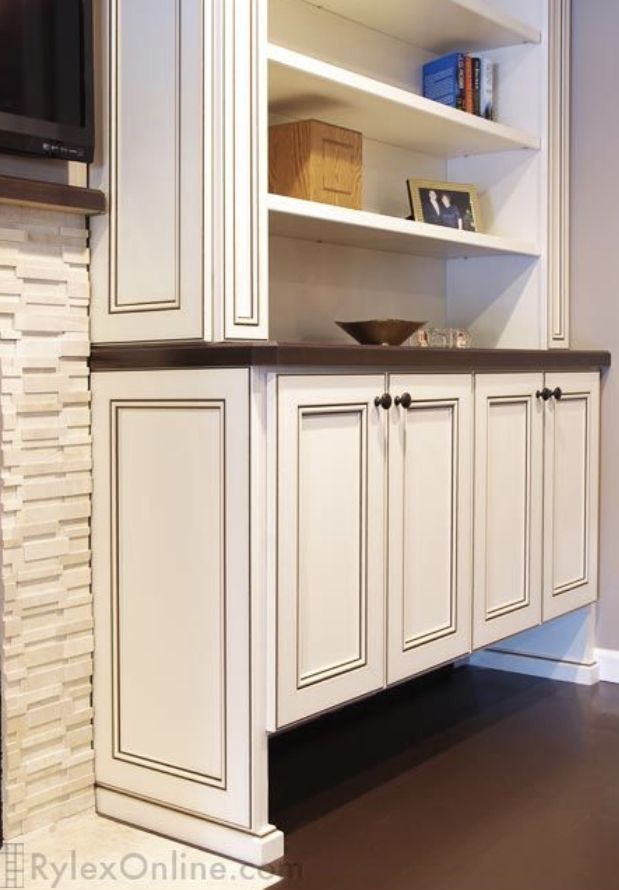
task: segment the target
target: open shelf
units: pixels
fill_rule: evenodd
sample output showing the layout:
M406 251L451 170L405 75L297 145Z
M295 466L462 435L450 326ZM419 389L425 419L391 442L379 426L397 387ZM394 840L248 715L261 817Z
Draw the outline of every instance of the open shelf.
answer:
M270 234L293 238L383 251L438 258L468 258L484 256L515 255L538 257L539 252L534 245L514 239L445 228L364 211L353 210L279 195L269 194L268 199Z
M537 137L447 106L348 70L273 44L268 44L270 111L292 118L316 118L329 123L360 131L365 137L411 150L446 158L519 149L539 149L540 143Z
M540 31L512 17L496 10L483 0L308 0L314 5L375 30L438 54L456 51L478 51L525 43L539 43L541 39Z

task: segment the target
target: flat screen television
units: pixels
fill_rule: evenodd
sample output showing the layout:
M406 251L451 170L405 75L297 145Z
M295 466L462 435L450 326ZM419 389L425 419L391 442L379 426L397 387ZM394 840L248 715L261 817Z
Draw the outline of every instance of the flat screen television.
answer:
M0 0L0 150L84 162L91 162L94 149L92 5L92 0Z

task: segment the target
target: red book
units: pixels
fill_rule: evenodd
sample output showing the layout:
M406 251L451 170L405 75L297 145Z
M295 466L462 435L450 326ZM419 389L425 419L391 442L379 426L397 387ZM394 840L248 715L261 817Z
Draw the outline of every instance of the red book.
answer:
M467 55L465 59L465 85L464 108L465 112L474 113L474 70L473 58Z

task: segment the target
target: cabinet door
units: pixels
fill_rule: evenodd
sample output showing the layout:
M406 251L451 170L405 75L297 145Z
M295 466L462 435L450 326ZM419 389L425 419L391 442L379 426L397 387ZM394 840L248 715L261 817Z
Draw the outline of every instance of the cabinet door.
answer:
M250 743L249 570L249 486L248 371L239 370L204 371L165 370L152 372L110 372L93 377L94 478L93 561L96 640L94 693L96 746L96 777L98 784L136 797L246 828L250 826L251 747Z
M395 396L408 393L412 399L408 407L395 407L390 411L389 462L388 681L393 682L466 654L471 646L471 621L472 459L473 379L469 376L392 376L388 390Z
M479 648L538 624L541 619L542 573L543 441L544 403L535 394L543 385L542 374L480 375L476 377L474 548L474 648Z
M212 258L211 244L214 231L212 182L216 132L211 104L215 58L212 50L214 5L197 0L109 0L97 5L98 46L102 55L97 66L103 133L90 182L109 193L109 214L92 219L93 340L97 341L124 341L183 338L210 338Z
M546 386L554 392L558 386L561 391L561 398L552 397L546 404L545 436L544 594L543 617L547 620L593 602L597 596L598 501L599 443L599 375L594 373L566 373L546 375Z
M277 552L277 725L282 726L382 687L384 680L383 610L384 582L385 445L387 412L373 403L384 387L384 376L337 376L279 377L278 385Z

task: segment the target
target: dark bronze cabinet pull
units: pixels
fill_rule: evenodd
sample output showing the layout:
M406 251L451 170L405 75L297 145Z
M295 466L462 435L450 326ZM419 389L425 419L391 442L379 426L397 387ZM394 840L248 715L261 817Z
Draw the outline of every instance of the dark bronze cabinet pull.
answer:
M543 389L536 392L536 398L540 399L540 398L544 401L548 401L552 397L553 393L548 387L544 387Z
M384 394L375 398L374 403L376 407L381 407L385 410L387 410L391 407L393 399L389 393L384 393Z
M556 387L552 392L552 396L557 400L561 400L563 395L562 391L560 387Z
M394 402L395 406L400 406L405 409L408 409L412 403L412 397L407 391L400 396L396 396Z

